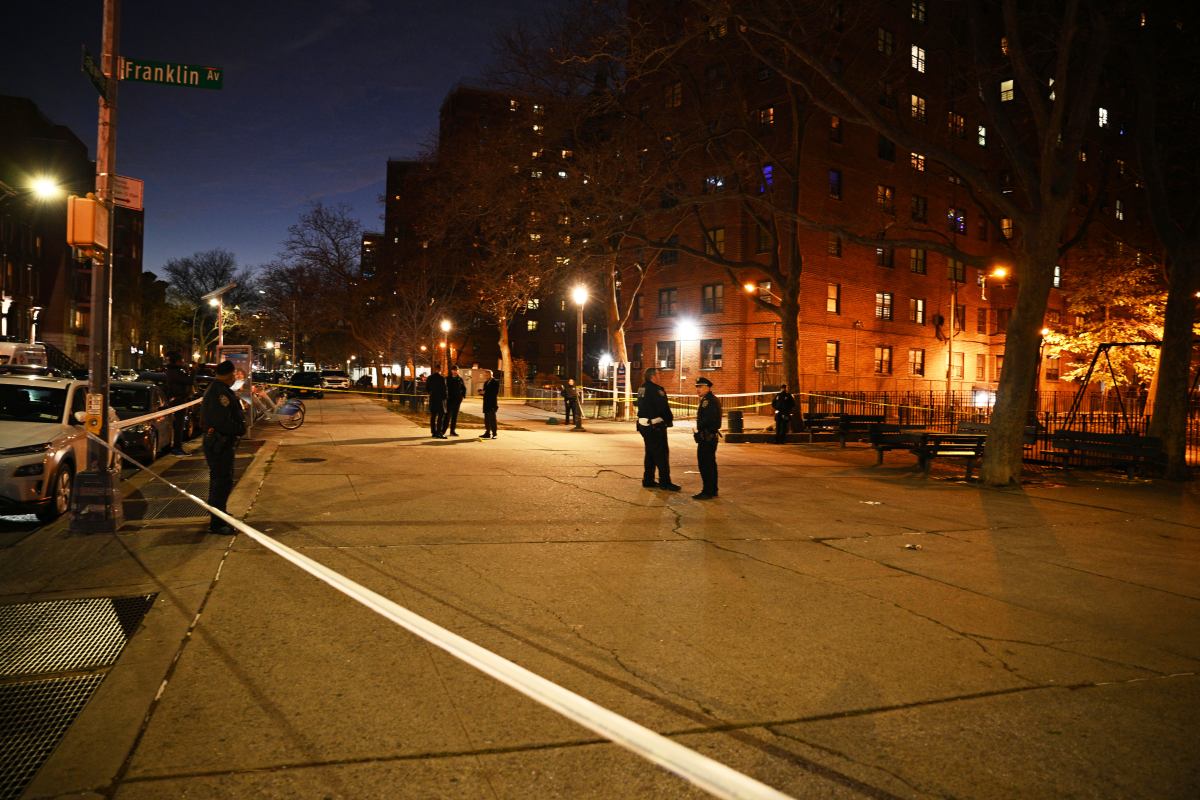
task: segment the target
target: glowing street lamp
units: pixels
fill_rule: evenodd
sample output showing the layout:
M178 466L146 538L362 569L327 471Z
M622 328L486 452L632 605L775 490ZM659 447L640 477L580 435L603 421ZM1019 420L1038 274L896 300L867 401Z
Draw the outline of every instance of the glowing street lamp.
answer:
M452 328L451 322L447 319L443 319L440 324L440 328L443 333L443 340L440 345L444 353L445 371L448 375L449 369L449 357L448 334Z
M677 361L676 368L679 385L679 393L682 394L683 372L683 355L682 346L685 341L695 341L700 339L700 330L698 325L693 319L683 318L676 323L677 353Z
M34 179L30 186L33 196L40 200L46 201L56 199L64 195L64 189L53 179L45 176L41 176Z
M766 295L782 303L782 299L775 294L766 286L747 281L742 287L747 294L754 295Z
M989 273L981 273L978 280L981 290L981 299L986 301L986 283L988 278L994 278L998 280L1002 280L1006 278L1008 274L1008 269L1003 266L997 266Z
M576 379L579 386L578 390L582 392L583 378L582 370L583 358L583 331L584 321L583 316L584 306L588 299L588 292L587 287L581 284L575 286L572 291L572 300L577 306L577 344Z

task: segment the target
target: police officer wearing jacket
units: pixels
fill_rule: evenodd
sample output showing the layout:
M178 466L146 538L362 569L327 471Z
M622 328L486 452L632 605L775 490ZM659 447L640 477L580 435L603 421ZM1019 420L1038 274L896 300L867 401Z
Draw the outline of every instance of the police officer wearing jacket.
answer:
M183 365L181 354L173 352L168 355L168 365L165 371L165 392L169 407L192 400L194 391L194 379L189 369ZM186 438L186 429L188 417L196 411L194 407L186 411L177 411L172 415L173 431L172 454L180 456L188 455L181 447Z
M659 487L671 491L679 491L681 487L671 482L667 429L673 426L673 417L665 390L653 380L657 372L656 368L648 368L645 372L643 385L638 389L636 405L637 429L644 441L644 469L642 485L647 488ZM654 482L656 469L658 474L658 483Z
M774 441L778 443L785 443L790 424L790 420L796 411L797 406L794 397L788 390L787 383L782 383L778 394L772 399L772 406L775 412L776 430Z
M446 379L441 375L439 367L433 366L431 372L426 381L426 389L429 399L430 424L431 434L434 438L448 438L445 436L447 405L446 407L447 391Z
M209 469L209 484L208 505L226 512L226 504L233 487L234 456L239 438L245 434L246 427L240 400L230 388L235 380L235 369L233 363L227 360L217 365L215 377L206 390L202 403L202 416L205 432L203 440L203 450ZM213 514L210 521L210 533L228 534L233 532L233 527Z
M450 373L446 380L447 392L447 406L446 419L441 427L444 435L448 424L449 430L449 435L457 437L456 429L457 419L461 405L466 395L467 390L464 381L459 374L459 369L456 365L452 365L449 371Z
M712 383L707 377L701 377L695 382L699 399L694 438L697 443L697 454L698 466L702 481L702 491L692 498L701 501L718 497L718 475L716 457L716 451L722 425L722 408L719 398L711 392Z
M483 386L482 408L484 416L485 432L480 438L484 439L497 439L497 425L498 397L500 386L498 379L493 374Z

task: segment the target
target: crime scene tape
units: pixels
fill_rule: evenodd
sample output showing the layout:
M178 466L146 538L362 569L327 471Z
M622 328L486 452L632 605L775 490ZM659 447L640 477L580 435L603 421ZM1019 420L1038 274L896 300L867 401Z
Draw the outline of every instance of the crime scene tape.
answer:
M364 606L487 675L608 740L671 772L716 797L731 800L789 800L789 796L624 717L438 625L313 560L227 513L217 509L89 433L90 438L132 463L277 555Z
M200 403L202 402L203 398L196 398L196 399L174 406L168 407L155 412L132 418L120 420L116 422L110 423L110 427L118 429L126 428L147 421L159 418Z

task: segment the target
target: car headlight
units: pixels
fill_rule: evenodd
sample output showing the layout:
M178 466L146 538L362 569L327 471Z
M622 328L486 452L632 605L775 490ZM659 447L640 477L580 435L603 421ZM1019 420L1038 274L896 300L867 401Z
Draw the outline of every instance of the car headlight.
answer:
M48 442L39 444L5 449L0 450L0 455L18 455L42 453L51 449L52 444Z

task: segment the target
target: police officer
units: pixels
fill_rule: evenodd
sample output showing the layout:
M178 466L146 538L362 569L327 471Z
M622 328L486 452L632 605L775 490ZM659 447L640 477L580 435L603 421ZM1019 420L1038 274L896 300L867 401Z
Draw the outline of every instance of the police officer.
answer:
M500 387L499 381L494 374L484 383L482 406L484 416L485 432L480 438L484 439L497 439L497 427L498 395Z
M439 367L433 365L431 373L426 380L426 391L428 392L431 436L435 438L445 438L447 404L447 387L445 378L441 375Z
M560 395L564 402L564 424L572 422L572 414L574 410L577 391L575 387L574 379L569 379L566 383L561 386ZM576 417L576 424L579 425L579 421Z
M788 390L788 384L782 383L778 394L772 399L772 406L775 412L776 431L774 439L775 443L785 443L790 424L790 420L797 408L795 398Z
M183 364L181 355L177 352L171 352L168 356L168 365L165 371L165 392L169 406L181 404L192 399L194 391L194 381L191 371ZM186 411L178 411L173 414L173 439L171 453L178 456L188 455L182 446L186 438L186 428L189 416L196 411L194 407Z
M707 377L699 377L695 383L699 400L694 438L697 443L697 454L698 466L702 479L702 491L692 498L701 501L718 497L718 475L716 459L716 451L722 425L722 408L719 398L711 392L712 383Z
M466 395L466 384L459 374L459 369L456 365L452 365L449 371L450 373L446 380L447 393L446 408L446 419L442 426L443 435L448 424L450 436L457 437L456 428L457 419L462 402Z
M679 491L681 487L671 482L667 429L673 426L673 418L666 392L661 386L654 382L657 371L653 366L645 371L643 385L638 389L636 405L637 413L637 429L644 441L644 469L642 485L647 488L657 487L671 491ZM654 480L656 469L658 474L658 483Z
M205 430L203 441L203 450L209 469L208 505L226 512L226 504L233 485L234 456L239 438L245 434L245 422L240 401L230 388L235 380L235 369L233 363L227 360L217 365L215 377L206 390L202 404L202 417ZM233 527L213 514L210 521L210 533L228 534L233 532Z

